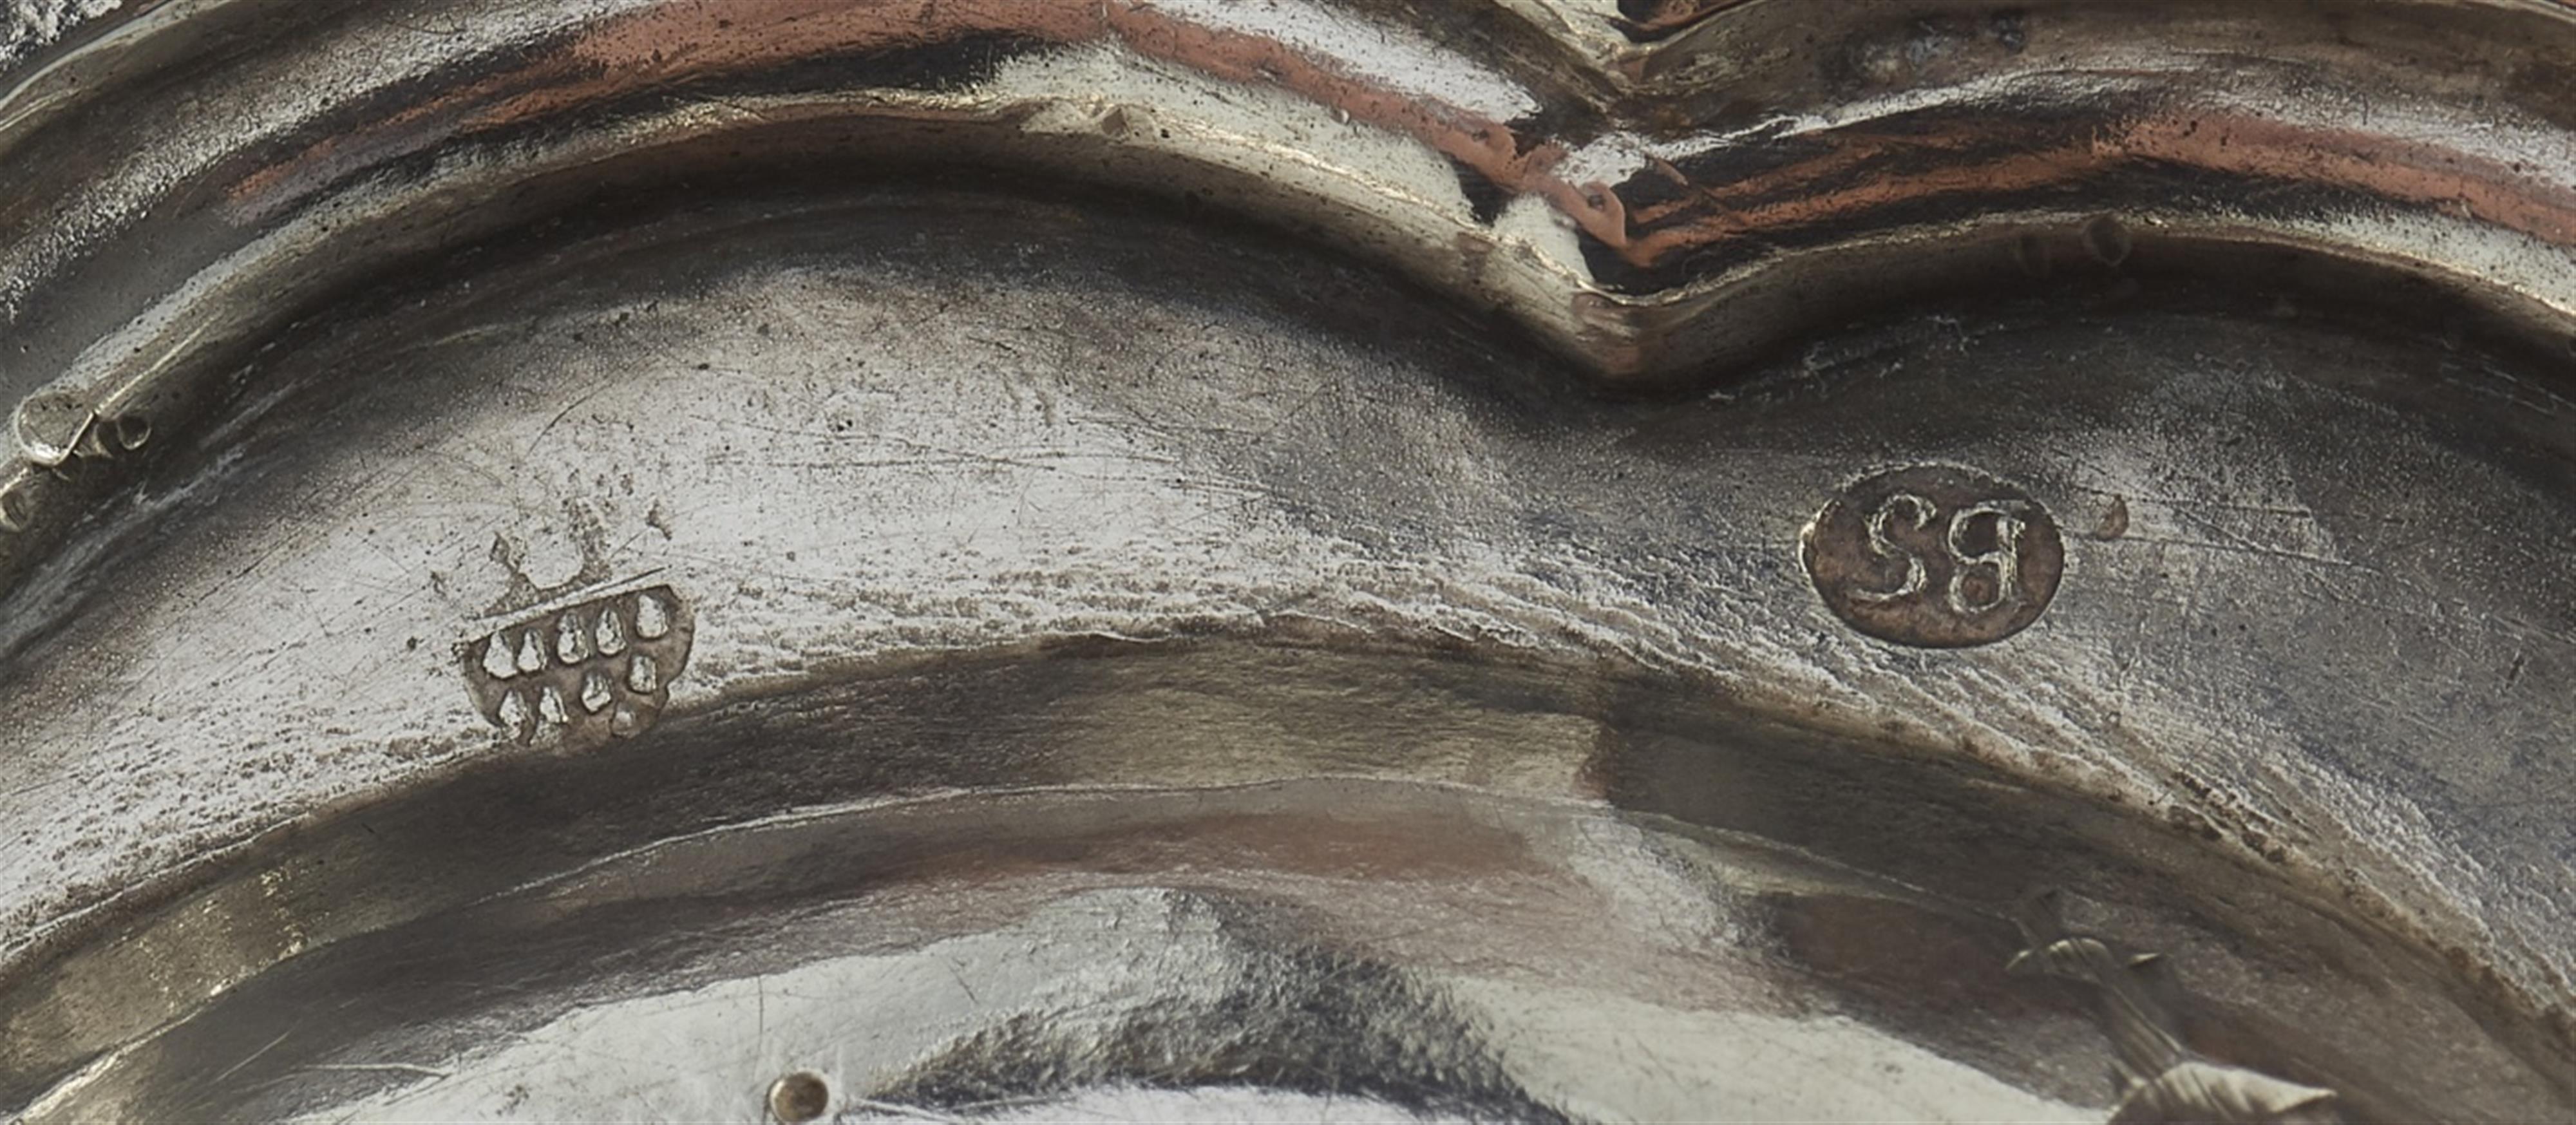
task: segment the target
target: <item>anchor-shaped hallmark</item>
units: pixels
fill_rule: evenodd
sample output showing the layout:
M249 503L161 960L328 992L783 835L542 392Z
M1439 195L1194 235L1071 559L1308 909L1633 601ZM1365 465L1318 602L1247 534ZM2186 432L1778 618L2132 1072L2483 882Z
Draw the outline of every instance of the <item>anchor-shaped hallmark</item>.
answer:
M2034 897L2018 918L2027 946L2007 963L2008 974L2046 975L2086 982L2096 989L2102 1027L2112 1042L2120 1101L2109 1120L2114 1125L2194 1122L2227 1125L2335 1125L2343 1121L2333 1090L2305 1085L2201 1058L2184 1045L2176 1009L2177 993L2161 953L2119 954L2098 937L2065 932L2053 892Z

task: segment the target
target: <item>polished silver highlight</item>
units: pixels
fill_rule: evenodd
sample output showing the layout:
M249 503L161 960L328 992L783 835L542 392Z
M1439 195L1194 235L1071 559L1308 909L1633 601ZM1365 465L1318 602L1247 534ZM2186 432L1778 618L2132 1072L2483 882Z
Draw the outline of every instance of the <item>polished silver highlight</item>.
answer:
M511 737L526 742L546 734L574 740L632 736L650 726L668 702L670 681L687 666L692 631L684 604L669 586L587 597L540 613L524 615L460 647L460 658L478 710Z
M2110 1120L2186 1116L2531 1122L2576 1116L2576 303L2576 10L2520 0L2130 5L1849 0L397 0L353 5L171 0L14 9L0 80L0 1112L34 1120L1483 1119ZM2025 940L2016 904L2060 887L2064 934Z

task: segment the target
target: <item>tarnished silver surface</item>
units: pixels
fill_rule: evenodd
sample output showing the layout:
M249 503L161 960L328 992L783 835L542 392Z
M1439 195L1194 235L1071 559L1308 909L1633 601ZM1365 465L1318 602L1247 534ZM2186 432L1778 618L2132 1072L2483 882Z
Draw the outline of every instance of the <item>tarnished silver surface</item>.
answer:
M2553 3L1974 4L1020 0L305 4L173 0L97 13L0 68L0 395L14 405L0 503L0 1108L36 1119L917 1119L2566 1120L2576 1116L2576 760L2576 446L2565 383L2576 340L2576 15Z

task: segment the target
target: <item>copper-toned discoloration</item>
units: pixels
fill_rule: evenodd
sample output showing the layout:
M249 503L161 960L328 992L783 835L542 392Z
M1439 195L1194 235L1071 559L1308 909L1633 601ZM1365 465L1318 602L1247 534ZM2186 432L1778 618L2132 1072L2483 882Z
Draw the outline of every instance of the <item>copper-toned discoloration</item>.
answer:
M984 35L1063 45L1114 42L1147 57L1232 82L1281 88L1357 122L1411 137L1482 175L1506 194L1540 196L1627 265L1640 268L1801 228L1860 223L1871 214L1946 196L1963 200L2078 186L2121 172L2201 173L2308 185L2452 213L2561 245L2576 240L2576 189L2506 165L2366 130L2274 120L2218 105L2172 104L2118 112L2080 131L2004 115L1879 130L1865 121L1806 138L1827 152L1740 178L1690 174L1659 159L1626 186L1574 181L1561 173L1565 144L1467 109L1384 84L1279 40L1194 22L1188 12L1134 0L958 0L935 4L743 0L724 4L670 4L602 22L517 66L357 129L334 135L240 180L230 195L260 213L363 167L460 137L599 105L627 96L824 57L926 48ZM1724 4L1667 4L1649 24L1660 29L1712 18ZM1652 180L1654 197L1679 196L1631 203Z
M1525 136L1487 116L1362 78L1278 40L1196 24L1180 12L1138 0L953 0L943 3L821 3L814 0L742 0L734 3L667 5L606 23L529 62L355 131L320 141L294 156L244 178L230 193L236 201L264 208L273 193L298 196L359 167L480 131L536 119L640 92L817 57L919 48L976 36L1008 36L1068 45L1112 40L1148 57L1235 82L1287 89L1352 120L1410 136L1486 176L1508 193L1542 195L1594 237L1614 246L1627 242L1622 202L1605 184L1572 184L1553 174L1565 148Z
M1825 505L1802 537L1802 555L1819 595L1835 614L1856 629L1880 639L1921 647L1961 647L1994 642L2021 630L2040 617L2054 593L2064 566L2062 538L2047 511L2020 489L1975 471L1947 466L1917 466L1875 475L1852 483Z
M1869 213L1945 196L1967 199L2073 187L2125 170L2163 167L2336 189L2393 202L2428 206L2555 243L2576 242L2576 189L2452 151L2347 129L2322 128L2233 114L2176 110L2077 137L2017 136L2035 129L2028 123L1959 124L1944 132L1874 135L1850 130L1830 137L1831 152L1762 173L1720 183L1696 179L1660 161L1648 173L1686 188L1682 197L1631 209L1621 257L1632 265L1648 266L1687 252L1834 222L1854 222Z

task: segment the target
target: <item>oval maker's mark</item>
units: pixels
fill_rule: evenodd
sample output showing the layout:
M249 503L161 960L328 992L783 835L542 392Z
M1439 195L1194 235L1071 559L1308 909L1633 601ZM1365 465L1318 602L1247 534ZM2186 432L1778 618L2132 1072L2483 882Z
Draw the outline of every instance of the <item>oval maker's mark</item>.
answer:
M1924 647L1964 647L2000 641L2036 621L2053 596L2065 565L2062 538L2050 514L2024 491L1989 475L1955 466L1921 465L1871 475L1850 483L1825 504L1801 536L1801 557L1821 599L1838 618L1865 634L1896 643Z

